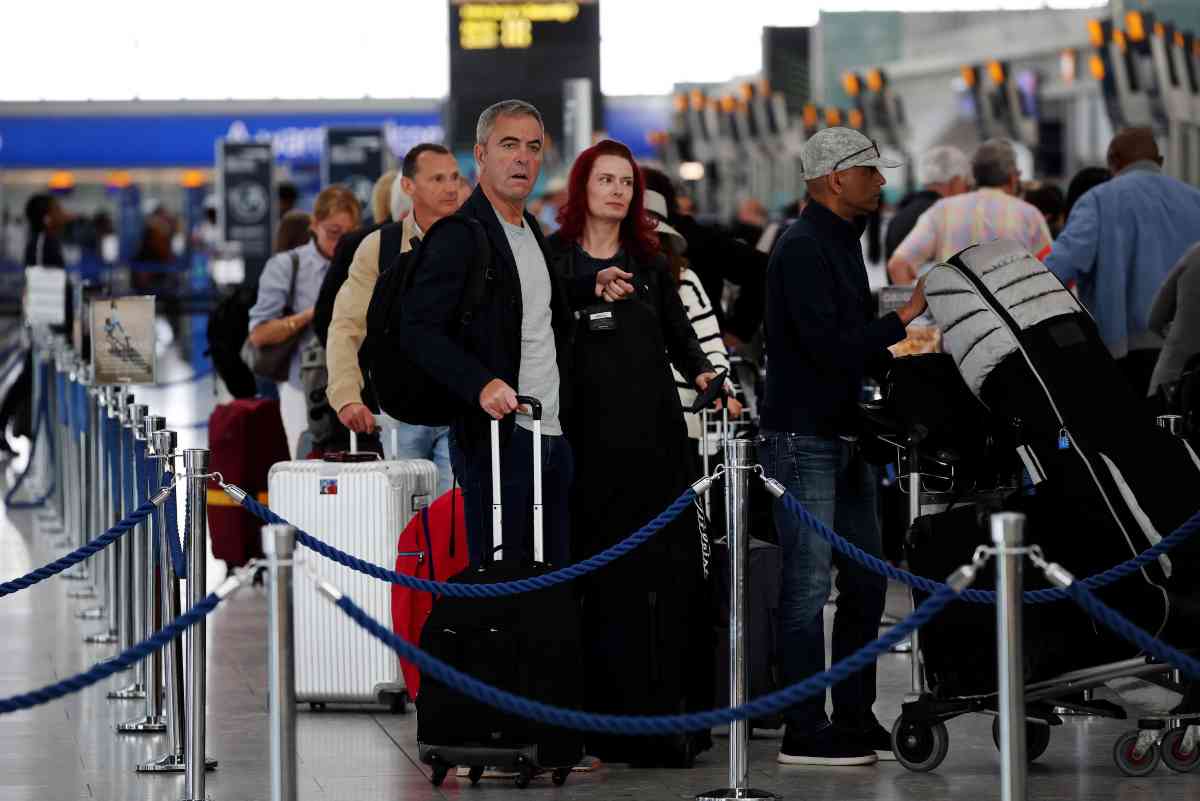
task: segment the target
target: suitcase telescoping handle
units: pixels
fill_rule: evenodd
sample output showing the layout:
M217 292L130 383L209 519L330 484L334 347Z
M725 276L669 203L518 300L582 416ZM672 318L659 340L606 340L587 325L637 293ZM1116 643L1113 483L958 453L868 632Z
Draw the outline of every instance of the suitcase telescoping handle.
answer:
M543 517L541 431L542 405L540 400L531 396L517 395L518 404L530 407L528 414L533 424L533 512L534 560L540 562L544 560L543 535ZM493 552L502 554L503 537L502 526L502 497L500 471L500 434L499 421L492 418L490 431L491 437L491 471L493 502L492 506Z

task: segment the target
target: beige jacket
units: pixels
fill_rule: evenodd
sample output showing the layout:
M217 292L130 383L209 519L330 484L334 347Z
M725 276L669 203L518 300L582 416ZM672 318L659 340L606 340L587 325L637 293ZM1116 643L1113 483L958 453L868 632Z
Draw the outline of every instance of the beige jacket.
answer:
M366 316L370 300L379 275L378 261L381 238L379 231L374 231L363 240L355 251L347 279L337 293L327 339L327 355L328 383L326 394L331 407L338 412L347 404L362 403L363 376L359 366L358 351L367 334ZM402 253L411 250L411 239L422 235L410 213L403 221Z

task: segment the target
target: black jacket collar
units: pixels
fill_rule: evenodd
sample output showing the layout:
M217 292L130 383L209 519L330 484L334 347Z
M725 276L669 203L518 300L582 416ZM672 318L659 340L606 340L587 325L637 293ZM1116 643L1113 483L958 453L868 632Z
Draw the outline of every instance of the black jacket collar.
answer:
M867 224L867 216L856 217L853 222L845 220L831 211L818 201L810 199L802 212L801 217L809 221L813 226L846 244L857 244L861 238Z

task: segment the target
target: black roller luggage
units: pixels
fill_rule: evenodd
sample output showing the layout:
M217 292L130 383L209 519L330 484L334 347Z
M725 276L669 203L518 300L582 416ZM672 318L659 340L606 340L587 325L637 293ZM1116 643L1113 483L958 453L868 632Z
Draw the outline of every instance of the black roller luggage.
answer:
M422 649L479 680L521 696L557 706L579 709L582 705L582 666L580 629L576 603L569 583L548 589L503 597L482 599L437 598L419 640ZM562 784L583 755L583 735L511 715L472 700L424 674L417 702L419 759L433 768L432 782L438 786L453 766L469 766L472 784L479 780L486 766L515 771L517 787L525 787L537 773L551 769L555 784ZM478 569L467 569L449 580L460 584L487 584L516 580L551 572L542 562L540 403L522 396L519 401L534 408L534 563L528 563L518 554L507 556L501 552L502 530L498 516L493 516L494 545L499 558ZM492 421L493 465L498 463L499 425ZM493 479L495 509L501 508L498 475Z

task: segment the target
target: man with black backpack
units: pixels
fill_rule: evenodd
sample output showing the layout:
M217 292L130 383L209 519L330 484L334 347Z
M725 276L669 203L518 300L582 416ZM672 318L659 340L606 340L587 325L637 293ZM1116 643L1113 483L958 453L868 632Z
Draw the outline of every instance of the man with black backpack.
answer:
M375 431L377 420L364 398L365 380L358 355L367 335L367 310L381 272L393 266L398 257L411 251L413 246L434 223L457 210L462 199L459 195L459 166L453 154L441 144L421 143L410 149L403 160L400 180L404 193L412 199L412 212L401 221L387 224L366 235L356 249L345 281L337 291L328 332L327 361L329 380L326 396L342 424L359 433ZM396 436L399 446L395 453L385 441L385 450L390 458L421 458L433 460L439 466L439 494L452 486L447 427L414 425L398 421Z
M480 565L491 548L490 521L491 498L490 419L501 420L501 446L504 554L532 556L532 427L527 418L514 419L518 392L541 400L545 560L556 565L569 564L569 520L566 500L573 475L573 457L560 425L562 375L572 317L563 280L549 269L540 226L524 206L541 170L544 129L539 111L524 100L506 100L487 108L478 119L474 152L480 183L458 213L444 220L423 241L399 313L399 321L388 344L445 390L449 409L415 409L416 413L442 411L452 422L451 456L463 492L472 565ZM624 296L633 290L614 266L595 277L596 297L607 287L612 297ZM430 393L430 404L444 401Z

